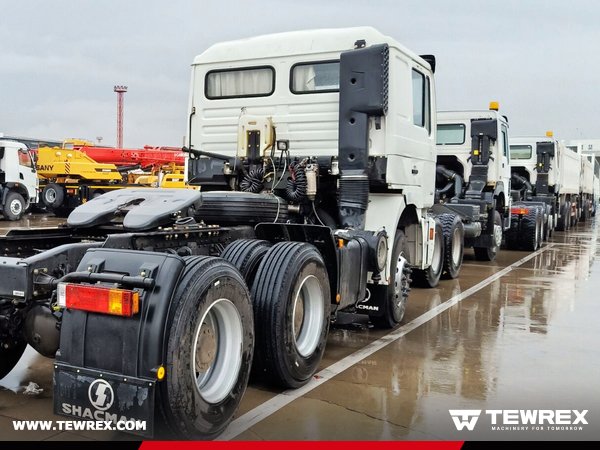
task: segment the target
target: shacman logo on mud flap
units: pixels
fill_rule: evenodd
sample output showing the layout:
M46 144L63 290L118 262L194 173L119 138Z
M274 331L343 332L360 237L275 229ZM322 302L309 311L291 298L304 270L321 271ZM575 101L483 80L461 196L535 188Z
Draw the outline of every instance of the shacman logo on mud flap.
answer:
M589 410L584 410L580 412L577 410L486 410L485 414L490 415L491 419L492 431L507 431L544 430L567 431L579 431L583 430L582 424L588 424L584 417ZM469 431L473 430L481 413L481 410L448 410L458 431L462 431L466 427Z
M110 384L106 381L102 379L96 379L90 386L88 391L88 395L91 403L97 410L104 411L108 410L112 406L114 399L114 392Z

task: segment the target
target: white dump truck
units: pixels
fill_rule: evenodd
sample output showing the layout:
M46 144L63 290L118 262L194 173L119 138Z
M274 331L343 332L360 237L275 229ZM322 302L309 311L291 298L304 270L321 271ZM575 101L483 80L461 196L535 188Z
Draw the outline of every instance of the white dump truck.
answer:
M535 201L541 201L550 207L550 224L548 228L548 237L552 234L553 229L564 232L577 223L581 214L580 201L582 169L582 163L580 154L566 146L564 141L555 139L550 130L545 136L510 137L510 151L511 155L513 190L518 191L525 197Z
M593 207L592 216L596 216L597 211L600 206L600 164L596 158L594 158L594 186L593 203Z
M580 185L579 208L580 212L579 219L583 222L591 218L594 211L594 164L595 160L592 154L591 155L580 153L582 170L581 171Z
M33 157L30 151L26 145L16 141L3 139L0 136L0 211L6 220L17 221L21 219L29 207L38 202L38 178Z
M432 213L435 191L436 142L435 57L418 55L371 27L290 32L216 44L193 60L188 111L186 181L202 189L126 189L104 194L76 208L67 221L67 227L49 231L15 232L0 241L4 251L0 273L0 333L0 378L10 371L28 343L43 355L55 358L54 407L57 414L77 419L109 420L120 417L146 421L149 427L138 434L152 435L154 416L179 439L212 439L222 433L236 413L252 371L261 379L289 389L303 386L312 378L322 360L330 324L342 313L368 314L375 327L390 328L402 322L412 280L433 287L441 277L445 252L441 219Z

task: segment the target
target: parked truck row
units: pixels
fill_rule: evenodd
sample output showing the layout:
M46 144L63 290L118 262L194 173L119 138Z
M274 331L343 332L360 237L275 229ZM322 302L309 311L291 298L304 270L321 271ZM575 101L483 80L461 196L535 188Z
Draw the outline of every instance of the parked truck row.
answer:
M435 287L441 278L458 278L465 248L472 248L477 260L493 261L515 226L520 227L518 246L534 251L564 217L558 200L527 190L543 183L548 152L536 153L537 181L530 174L525 191L514 184L507 120L494 104L490 110L437 112L434 85L435 57L418 55L370 27L290 32L216 44L193 60L188 111L184 182L198 189L118 189L93 198L73 210L62 227L43 230L14 230L1 240L0 289L0 379L14 367L28 344L43 355L54 359L54 413L78 419L147 421L145 436L151 436L155 426L165 426L177 439L212 440L223 432L238 409L251 373L282 388L299 388L310 381L322 361L329 329L342 313L368 315L374 327L393 328L402 322L411 286Z

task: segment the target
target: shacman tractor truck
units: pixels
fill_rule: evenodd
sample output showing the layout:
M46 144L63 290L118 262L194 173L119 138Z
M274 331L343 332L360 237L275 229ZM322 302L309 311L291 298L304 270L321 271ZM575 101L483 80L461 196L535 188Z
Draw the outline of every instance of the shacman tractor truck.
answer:
M74 209L63 227L46 230L15 230L0 240L4 254L0 268L0 378L14 367L28 343L41 354L54 359L54 413L76 419L103 420L145 420L148 426L140 435L152 436L155 425L164 427L179 439L214 439L224 431L238 408L251 373L284 388L300 388L313 377L323 356L329 328L341 312L368 314L375 327L392 328L402 321L412 280L433 287L441 276L445 253L441 220L431 213L435 194L436 124L433 56L419 56L371 27L290 32L216 44L193 60L185 153L187 182L202 189L121 189L104 194Z
M498 112L498 102L491 102L489 110L445 111L438 111L437 138L436 203L435 210L442 205L456 212L463 222L464 230L464 248L473 248L476 259L482 261L493 261L501 248L504 230L509 229L511 216L510 177L510 169L507 143L508 125L507 119Z
M553 230L566 231L577 223L581 214L580 205L580 195L582 171L582 161L578 153L567 148L563 141L555 139L552 132L547 132L546 136L510 137L510 149L512 164L513 191L518 191L518 197L538 202L543 202L550 210L546 236L552 236Z
M4 140L0 135L0 211L6 220L17 221L21 219L30 206L37 203L38 199L38 177L36 173L33 157L26 145L12 140Z

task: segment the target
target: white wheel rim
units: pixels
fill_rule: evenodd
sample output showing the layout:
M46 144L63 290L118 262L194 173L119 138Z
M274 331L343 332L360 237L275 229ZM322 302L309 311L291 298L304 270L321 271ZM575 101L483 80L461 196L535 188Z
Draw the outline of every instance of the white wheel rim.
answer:
M54 189L50 189L46 191L45 196L46 199L48 203L54 203L56 199L57 195L55 190Z
M13 199L10 204L10 209L11 213L18 216L22 211L23 207L22 203L18 200L17 199Z
M323 328L324 300L323 294L320 283L314 275L308 275L302 282L293 303L292 328L296 346L299 354L304 357L310 356L318 346Z
M452 259L455 264L458 264L460 258L461 252L460 232L458 228L456 228L453 233L452 248Z
M502 240L502 226L495 223L494 228L494 250L497 251L497 249L501 246Z
M212 404L219 403L228 396L237 380L242 361L243 333L243 327L240 315L236 307L230 300L223 298L213 303L205 313L196 331L192 351L192 370L198 391L204 400Z

